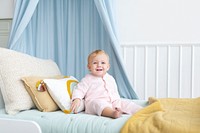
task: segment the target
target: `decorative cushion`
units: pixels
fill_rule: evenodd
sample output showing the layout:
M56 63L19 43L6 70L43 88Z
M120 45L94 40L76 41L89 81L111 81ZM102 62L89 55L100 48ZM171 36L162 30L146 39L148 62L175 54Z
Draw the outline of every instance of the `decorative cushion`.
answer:
M71 105L71 99L73 90L75 89L78 82L78 80L72 76L62 79L45 79L43 80L46 85L49 92L52 97L57 104L64 113L71 113L70 107ZM84 110L84 104L82 100L81 105L78 110L78 112L80 112Z
M47 77L43 77L33 76L27 77L23 77L22 80L24 83L25 87L27 91L31 97L33 101L38 109L39 110L43 112L50 112L55 111L59 109L57 105L54 101L50 95L47 90L42 91L38 90L39 85L40 83L43 79L54 78L58 79L63 78L65 77L61 75L57 75L59 76Z
M21 79L22 77L31 76L36 76L34 75L41 76L46 76L61 75L60 71L57 65L54 61L41 59L22 53L4 48L0 48L0 87L5 104L5 108L7 113L10 114L15 114L19 112L19 111L31 109L31 108L36 107L35 106L30 96L26 90Z
M1 91L1 88L0 90L0 109L3 108L5 108L5 104L3 98Z

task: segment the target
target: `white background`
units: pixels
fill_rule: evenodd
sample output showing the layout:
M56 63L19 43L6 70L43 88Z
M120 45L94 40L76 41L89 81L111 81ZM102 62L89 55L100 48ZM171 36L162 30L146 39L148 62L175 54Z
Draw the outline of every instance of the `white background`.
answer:
M119 38L122 49L125 66L128 76L136 92L141 99L146 99L151 96L160 97L166 97L185 98L198 97L200 94L200 32L200 0L117 0L117 22L119 30Z
M117 21L119 29L119 35L121 43L134 42L191 42L200 42L200 10L199 6L200 4L200 0L117 0ZM0 0L0 19L11 18L13 17L14 5L15 0Z
M12 18L13 17L14 5L15 0L0 0L0 19L5 19Z
M200 0L117 0L117 10L118 22L120 38L121 43L134 42L192 42L200 42Z
M116 0L117 4L117 22L119 30L119 37L122 48L125 65L127 73L134 88L140 99L146 99L150 96L161 97L188 97L196 97L200 95L200 28L200 0ZM14 2L16 0L0 0L0 19L13 18ZM2 38L7 39L4 32ZM1 44L2 39L0 38L0 46L5 46ZM0 25L4 28L7 26ZM6 25L10 25L5 23L4 23Z

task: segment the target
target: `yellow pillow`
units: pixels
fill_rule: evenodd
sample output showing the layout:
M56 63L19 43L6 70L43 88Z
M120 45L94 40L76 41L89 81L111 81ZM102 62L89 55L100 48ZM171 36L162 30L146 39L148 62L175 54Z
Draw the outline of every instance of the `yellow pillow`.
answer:
M61 75L56 75L58 76L47 77L35 76L23 77L22 80L24 84L27 91L31 97L34 103L38 109L39 110L43 112L50 112L58 110L59 108L52 98L47 90L42 90L44 91L38 90L38 86L39 87L41 81L43 81L43 79L60 79L65 77Z

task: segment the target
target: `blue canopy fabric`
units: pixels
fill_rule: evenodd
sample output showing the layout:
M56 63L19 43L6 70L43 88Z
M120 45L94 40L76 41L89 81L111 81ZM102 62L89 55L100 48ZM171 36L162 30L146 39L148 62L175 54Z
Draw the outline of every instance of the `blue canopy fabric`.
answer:
M87 56L93 51L97 49L102 49L108 53L110 57L111 68L109 72L116 80L121 98L125 98L134 99L138 98L134 90L129 81L123 65L123 61L121 57L119 41L117 35L117 27L115 23L114 4L116 0L45 0L17 0L15 10L12 27L8 44L9 48L18 51L29 54L33 56L45 59L51 59L55 61L64 75L72 75L80 80L88 72L87 67Z

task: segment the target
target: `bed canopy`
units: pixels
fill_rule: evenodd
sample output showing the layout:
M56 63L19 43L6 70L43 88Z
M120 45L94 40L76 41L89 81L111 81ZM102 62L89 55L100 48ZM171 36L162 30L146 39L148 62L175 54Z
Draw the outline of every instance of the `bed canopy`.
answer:
M61 71L65 75L72 75L80 80L88 71L87 68L87 57L89 53L96 49L102 49L109 53L111 68L108 72L113 75L116 80L121 97L132 99L136 99L138 98L134 90L129 81L125 71L121 57L120 48L117 36L117 30L115 22L115 0L17 0L16 3L13 21L8 45L10 49L22 52L36 57L54 60L58 65Z

